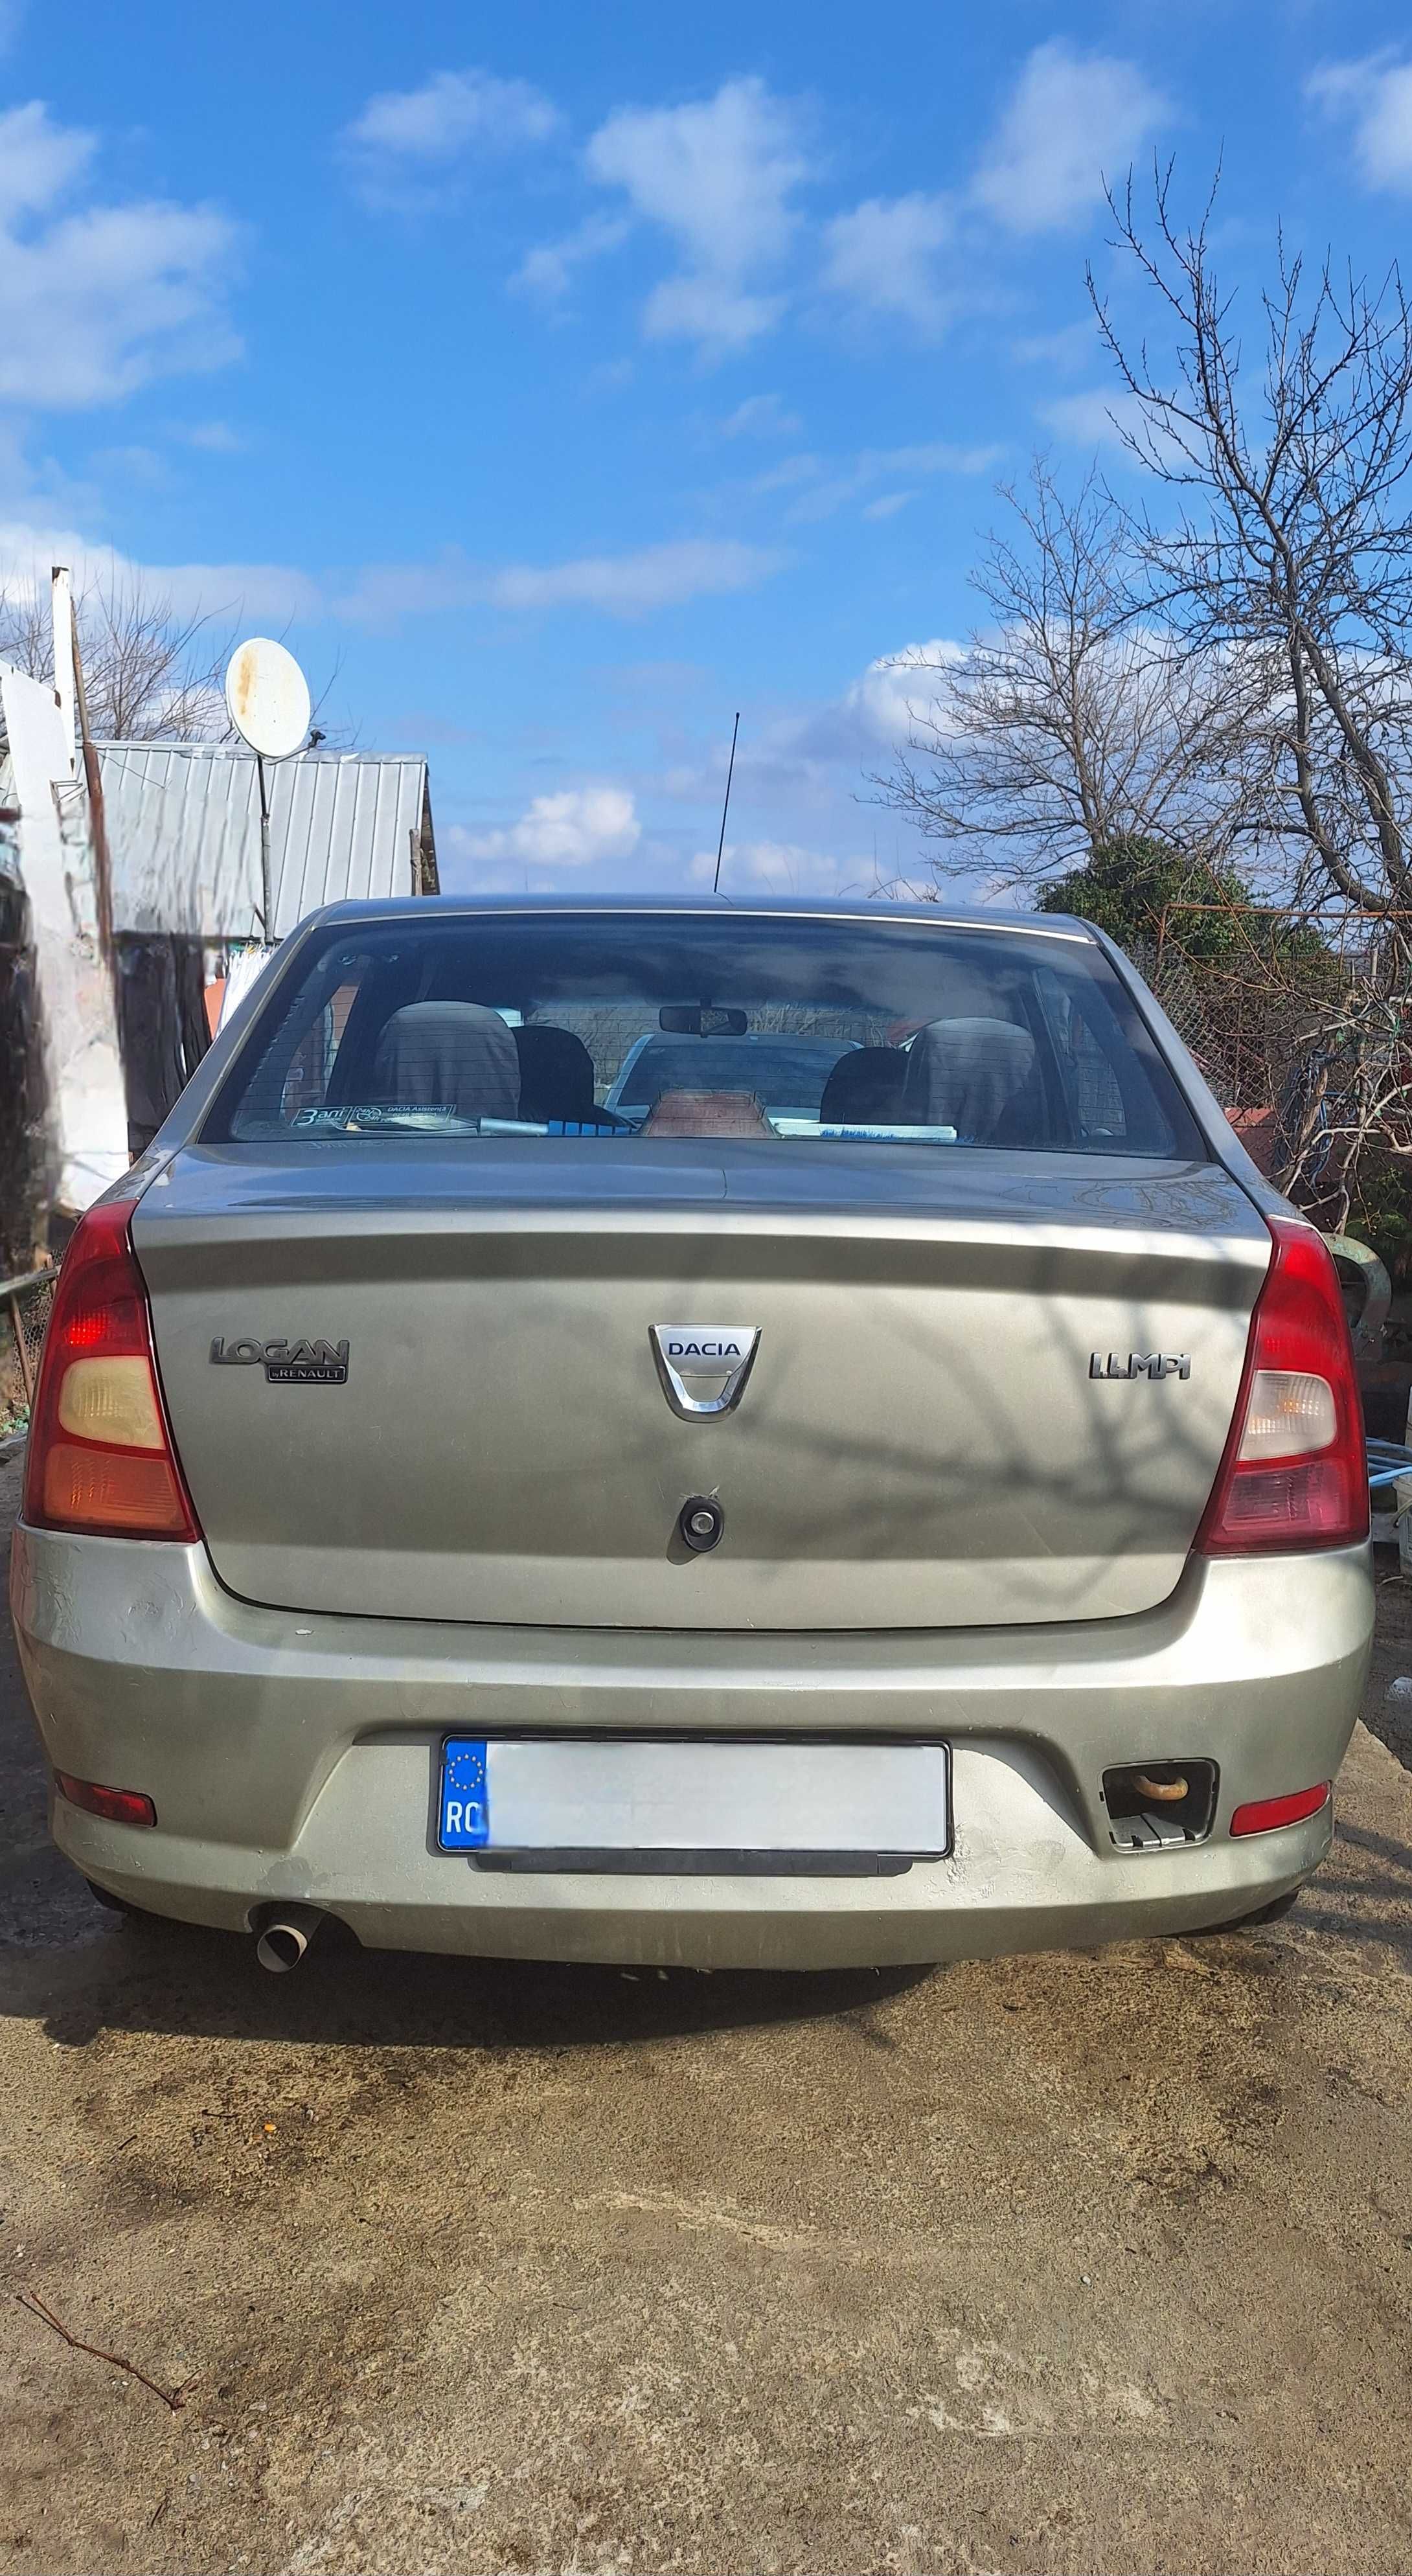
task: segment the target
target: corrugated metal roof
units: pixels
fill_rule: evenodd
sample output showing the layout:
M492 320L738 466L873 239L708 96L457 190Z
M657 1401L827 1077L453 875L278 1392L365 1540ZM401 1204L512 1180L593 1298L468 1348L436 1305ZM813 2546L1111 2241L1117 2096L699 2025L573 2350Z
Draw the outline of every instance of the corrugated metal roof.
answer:
M257 938L260 895L260 821L256 762L223 746L114 743L99 745L117 931L168 930L215 940ZM275 933L283 937L309 912L335 900L414 894L413 843L420 835L427 780L426 763L417 757L309 756L266 766L271 808L271 871Z

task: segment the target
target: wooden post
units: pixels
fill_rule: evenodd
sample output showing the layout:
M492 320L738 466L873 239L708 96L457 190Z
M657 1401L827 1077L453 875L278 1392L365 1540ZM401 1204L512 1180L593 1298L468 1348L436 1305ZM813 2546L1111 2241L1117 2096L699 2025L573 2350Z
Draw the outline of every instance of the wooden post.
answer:
M95 904L99 952L111 971L115 972L111 867L100 766L91 731L81 653L76 627L71 629L74 682L90 811L90 824L94 861Z
M74 741L75 693L75 631L70 573L67 567L53 566L51 570L51 614L55 693L58 701L68 753L69 776L75 775Z

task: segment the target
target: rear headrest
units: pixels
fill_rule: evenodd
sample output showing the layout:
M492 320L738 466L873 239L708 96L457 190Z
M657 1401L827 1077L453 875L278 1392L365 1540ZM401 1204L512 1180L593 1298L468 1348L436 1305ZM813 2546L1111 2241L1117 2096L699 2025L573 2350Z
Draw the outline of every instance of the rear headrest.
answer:
M823 1090L819 1114L821 1123L838 1124L856 1120L863 1124L898 1117L908 1059L894 1047L861 1047L843 1054L830 1073Z
M374 1057L372 1079L381 1100L414 1106L444 1106L463 1118L515 1119L519 1113L520 1073L514 1037L499 1013L488 1007L464 1002L439 1001L411 1004L393 1013L381 1031Z
M558 1026L533 1024L518 1026L513 1033L520 1066L520 1117L532 1121L590 1122L595 1116L593 1059L581 1038Z
M904 1120L910 1124L954 1127L960 1141L989 1142L1007 1105L1024 1084L1036 1060L1035 1043L1029 1032L1006 1020L980 1016L933 1020L917 1033L908 1052L902 1104Z

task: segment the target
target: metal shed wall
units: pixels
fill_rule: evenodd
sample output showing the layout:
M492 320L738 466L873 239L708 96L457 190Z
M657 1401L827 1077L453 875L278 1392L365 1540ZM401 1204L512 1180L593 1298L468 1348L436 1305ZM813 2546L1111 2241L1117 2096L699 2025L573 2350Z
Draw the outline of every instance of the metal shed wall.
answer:
M183 933L209 941L259 937L260 826L255 760L216 746L117 743L98 746L113 877L114 931ZM427 789L426 763L416 757L308 756L267 768L271 807L271 870L275 934L283 937L308 911L335 900L410 894L420 889L413 865L414 837L419 841Z

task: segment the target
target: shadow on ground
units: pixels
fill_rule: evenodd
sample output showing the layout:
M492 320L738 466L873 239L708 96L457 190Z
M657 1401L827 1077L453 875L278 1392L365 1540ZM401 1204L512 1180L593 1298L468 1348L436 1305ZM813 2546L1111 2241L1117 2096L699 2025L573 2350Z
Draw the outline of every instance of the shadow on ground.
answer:
M60 2045L84 2046L102 2031L286 2041L301 2044L503 2051L605 2046L856 2015L921 1983L936 1971L921 1967L781 1973L638 1968L473 1959L365 1949L336 1922L324 1926L298 1971L274 1978L257 1966L253 1939L174 1923L117 1917L101 1907L63 1857L51 1849L25 1854L26 1868L0 1902L0 2016L42 2020L48 2036Z
M495 2054L615 2047L709 2034L847 2020L864 2043L885 2052L892 2043L874 2009L950 1972L932 1967L775 1972L640 1968L467 1958L365 1949L334 1920L324 1926L299 1971L274 1978L259 1968L250 1938L154 1919L124 1919L100 1907L71 1865L52 1848L25 1853L23 1874L0 1893L0 2017L38 2021L56 2046L85 2047L104 2032L363 2048L452 2049ZM1262 1978L1317 1945L1379 1951L1412 1974L1412 1848L1378 1832L1341 1822L1333 1852L1289 1915L1274 1923L1087 1953L1117 1966L1160 1962L1175 1946Z

